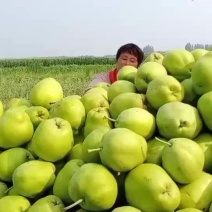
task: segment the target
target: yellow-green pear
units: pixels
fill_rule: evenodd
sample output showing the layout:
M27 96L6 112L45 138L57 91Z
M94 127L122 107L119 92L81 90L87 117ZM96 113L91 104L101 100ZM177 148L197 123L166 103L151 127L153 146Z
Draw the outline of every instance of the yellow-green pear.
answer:
M207 50L202 48L198 48L193 50L192 49L191 53L193 56L195 60L196 61L200 59L202 57L210 51Z
M187 138L192 139L196 137L201 131L203 127L203 124L202 119L199 112L196 107L193 106L186 103L178 102L169 102L160 107L156 115L156 122L157 126L160 136L166 138L166 139L177 138Z
M33 160L24 163L17 167L13 173L12 182L13 180L13 185L15 189L19 194L19 195L24 196L29 198L33 198L46 190L51 186L52 186L55 180L55 166L53 163L45 161L37 160Z
M154 116L148 111L142 108L138 108L134 107L135 108L130 108L125 110L121 112L116 120L114 120L115 122L115 127L118 128L126 128L131 130L139 135L143 136L146 140L150 139L154 134L156 129L156 121Z
M191 71L192 67L195 62L195 60L191 52L190 52L185 49L173 49L175 50L170 50L165 53L164 56L162 64L167 70L169 74L170 75L174 77L178 80L181 81L187 78L190 78L191 76Z
M97 163L101 163L101 161L100 157L99 152L91 151L90 153L89 150L92 149L99 148L101 145L101 140L104 134L110 130L108 127L98 127L89 134L87 135L82 144L82 152L83 160L87 163L92 163L90 162Z
M10 187L8 190L7 195L10 196L20 196L18 192L16 191L14 187Z
M114 128L113 127L113 122L107 118L111 116L110 115L108 108L102 107L98 107L100 108L95 108L89 111L87 115L83 132L84 133L84 137L87 137L91 132L99 127L106 127L110 129Z
M130 206L122 206L115 208L111 211L114 212L142 212L142 211L134 207Z
M211 131L212 129L212 120L211 115L212 117L212 112L210 108L211 108L212 104L212 91L208 91L210 92L207 92L200 96L200 97L197 102L197 108L201 115L203 121L207 128Z
M15 196L6 196L0 199L0 212L21 212L28 211L31 205L28 199L22 196L18 196L19 195Z
M139 209L144 212L146 211L149 212L171 212L176 210L180 203L180 192L178 187L172 179L162 167L158 165L149 163L145 163L139 165L130 171L127 175L125 181L125 192L128 205L135 207Z
M85 95L90 94L96 95L94 94L99 94L103 95L107 100L108 98L108 94L106 90L104 88L97 86L98 87L93 87L84 93L84 95L87 94Z
M67 156L67 161L71 160L72 159L81 159L83 160L82 146L83 144L81 141L80 143L74 144L73 148L71 149Z
M184 96L184 88L180 82L175 78L173 76L167 75L165 75L158 78L153 79L147 86L146 97L148 101L153 108L158 109L163 105L167 103L172 102L178 101L180 102L183 100Z
M99 87L104 88L107 92L108 90L108 88L112 85L106 82L100 82L95 85L93 86L95 87Z
M60 198L54 195L50 195L43 197L39 199L33 204L32 205L27 212L65 212L64 205Z
M145 162L147 163L151 163L156 164L161 166L162 164L162 152L164 148L167 145L159 141L155 138L151 138L153 139L148 140L147 145L147 156ZM166 141L167 141L166 139L160 137L158 138Z
M0 181L0 199L5 196L7 195L7 193L8 187L6 183Z
M209 212L212 212L212 202L210 205Z
M118 188L116 180L113 175L106 167L101 164L91 163L86 163L79 168L73 175L69 183L68 190L69 195L71 199L76 203L66 209L73 207L75 204L79 204L83 209L94 211L104 211L112 208L116 200L118 192Z
M147 87L150 82L154 79L158 78L162 76L167 75L167 72L164 66L159 63L155 61L148 61L150 62L146 62L140 65L136 74L135 77L134 83L138 91L142 93L146 93Z
M116 96L110 104L109 109L110 114L113 119L117 119L118 115L124 110L135 107L142 108L146 109L146 104L145 106L146 100L146 96L143 94L128 92L120 94L117 96Z
M78 134L78 133L84 125L85 121L86 114L84 106L79 98L72 98L69 96L64 98L62 100L54 105L50 111L50 118L59 117L66 120L70 123L74 134Z
M203 171L207 172L212 174L212 134L208 133L200 133L195 139L194 137L194 141L198 143L202 149L204 153L205 157L205 161Z
M100 158L102 162L102 164L117 172L125 172L129 171L138 165L144 162L146 158L147 152L147 144L145 139L141 136L130 130L126 128L114 128L104 134L101 140L101 143L100 147L95 150L99 150Z
M178 209L195 208L204 211L209 211L209 209L212 199L212 175L208 174L209 173L202 172L200 176L197 179L190 183L180 187L181 199L180 205L179 205Z
M182 102L187 103L193 105L197 106L196 105L198 98L198 96L195 91L191 77L190 78L183 80L181 83L184 89L184 97L182 101Z
M45 107L39 106L30 106L32 107L28 107L25 111L29 116L32 123L34 127L35 130L39 124L44 120L49 118L49 112Z
M130 65L126 65L124 66L120 69L119 70L117 74L117 78L119 82L119 80L124 80L134 83L134 79L138 69L135 67Z
M164 57L162 53L158 52L153 52L149 54L144 61L144 63L149 62L156 62L160 64L162 64L163 60Z
M59 118L55 118L47 119L42 121L36 129L33 136L31 141L32 143L32 148L37 156L43 159L44 160L54 162L58 161L64 158L69 152L73 146L74 142L73 137L73 132L70 123L66 120Z
M33 125L27 113L23 111L22 111L9 110L4 112L3 116L0 117L0 147L6 149L23 145L30 141L33 135L34 131Z
M15 148L11 148L7 150L6 150L0 154L0 179L7 182L12 182L12 177L13 173L18 166L30 160L33 160L34 158L31 153L27 150L21 147L17 147Z
M61 199L66 205L72 203L74 203L73 202L69 196L68 192L68 188L69 182L73 175L84 163L85 162L79 159L73 159L69 161L68 161L60 171L57 176L54 183L53 188L53 194Z
M136 93L137 91L136 87L135 87L134 83L130 82L126 80L118 80L116 81L109 87L107 93L108 91L108 98L109 102L112 102L113 99L120 94L128 92Z
M46 108L46 109L50 109L53 105L55 102L59 101L64 97L63 90L63 89L60 83L55 79L51 77L46 77L35 84L30 91L29 96L30 103L34 106L42 106Z
M200 96L210 91L212 91L212 52L209 52L203 56L197 61L195 63L192 68L191 75L192 80L194 88L196 93Z
M92 109L96 108L103 107L109 108L109 104L108 99L105 95L100 92L89 92L87 93L86 93L82 96L81 100L85 108L86 114Z
M175 182L182 184L187 184L192 182L200 176L203 170L205 160L204 155L204 153L200 146L194 141L186 138L174 138L167 141L169 142L158 140L160 141L167 144L164 148L162 152L162 166L172 178Z

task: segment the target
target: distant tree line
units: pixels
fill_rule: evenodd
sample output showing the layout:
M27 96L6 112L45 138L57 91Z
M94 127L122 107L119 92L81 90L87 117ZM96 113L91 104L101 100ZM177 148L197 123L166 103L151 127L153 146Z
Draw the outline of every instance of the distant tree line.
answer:
M194 44L188 43L185 45L185 49L189 51L191 51L195 49L201 49L212 50L212 44Z

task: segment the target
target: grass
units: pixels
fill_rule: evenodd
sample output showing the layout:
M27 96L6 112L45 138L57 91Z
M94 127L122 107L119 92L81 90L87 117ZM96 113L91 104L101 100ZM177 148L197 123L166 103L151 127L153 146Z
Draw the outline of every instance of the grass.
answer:
M97 73L108 71L114 67L113 65L71 65L67 66L59 65L54 66L24 67L0 68L0 99L3 103L7 103L10 99L15 98L24 98L28 99L28 96L31 89L36 83L46 77L52 77L56 79L62 85L64 92L64 96L75 94L82 95L87 85L94 75Z

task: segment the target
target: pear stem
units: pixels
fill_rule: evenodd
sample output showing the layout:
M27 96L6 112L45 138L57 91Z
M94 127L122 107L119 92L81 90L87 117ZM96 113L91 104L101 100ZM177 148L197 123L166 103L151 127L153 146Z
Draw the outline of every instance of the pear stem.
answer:
M172 144L166 141L162 141L164 140L157 138L159 137L155 137L156 141L157 139L158 141L170 146L171 148Z
M103 148L96 148L94 149L87 149L88 153L99 151L103 150L101 149Z
M79 200L72 204L64 208L64 210L68 210L76 206L85 200L83 199L79 199Z
M121 172L117 172L117 176L120 176L121 174Z
M106 116L104 117L113 122L116 122L116 120Z
M13 186L9 188L3 193L7 194L13 187Z

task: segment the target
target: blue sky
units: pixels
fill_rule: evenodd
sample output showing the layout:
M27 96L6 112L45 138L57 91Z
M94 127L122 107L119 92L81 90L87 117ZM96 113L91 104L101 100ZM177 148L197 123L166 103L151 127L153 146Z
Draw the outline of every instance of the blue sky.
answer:
M152 45L156 51L180 48L184 48L187 42L207 44L212 44L212 28L210 23L212 19L212 0L109 0L8 0L0 0L0 58L13 57L35 57L58 56L71 56L88 55L103 56L109 54L115 54L118 48L125 43L132 42L143 48L146 45Z

